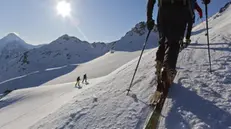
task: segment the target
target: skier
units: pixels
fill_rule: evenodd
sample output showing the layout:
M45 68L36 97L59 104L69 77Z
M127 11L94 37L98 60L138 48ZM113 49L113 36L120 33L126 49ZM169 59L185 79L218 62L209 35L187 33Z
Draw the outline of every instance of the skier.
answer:
M78 76L76 80L75 88L78 84L78 87L80 87L80 80L81 80L79 76Z
M159 7L157 19L157 25L159 33L159 44L158 50L156 54L156 71L158 82L158 83L161 81L165 82L170 85L172 84L175 76L177 72L176 69L176 65L180 47L180 42L183 41L185 31L188 20L192 20L194 14L191 5L191 0L158 0L158 5ZM152 18L152 14L154 5L156 1L154 0L148 0L147 9L147 26L148 30L152 30L154 26L154 21ZM157 91L162 92L168 88L157 86ZM211 0L203 0L204 4L209 4Z
M193 11L193 15L194 15L191 21L189 18L187 29L186 38L186 40L184 44L182 41L181 46L181 50L185 48L191 43L191 38L190 40L193 25L195 22L195 16L194 11ZM202 10L198 4L196 0L192 0L192 10L194 10L194 9L197 10L198 13L200 18L202 18L203 17Z
M82 82L83 84L85 80L85 84L89 83L87 81L87 76L88 75L84 74Z

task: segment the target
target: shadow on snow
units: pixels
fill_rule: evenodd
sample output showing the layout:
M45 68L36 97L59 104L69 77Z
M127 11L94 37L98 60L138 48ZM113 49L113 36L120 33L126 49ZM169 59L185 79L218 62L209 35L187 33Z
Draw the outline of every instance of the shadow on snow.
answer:
M31 74L24 76L24 77L11 80L4 83L0 84L0 93L1 93L7 90L12 90L25 88L36 87L41 85L49 81L59 77L68 73L74 70L77 66L71 65L66 66L68 67L59 68L61 69L47 70L41 71Z
M206 28L204 28L196 31L192 31L192 34L190 35L197 35L203 32L206 32ZM211 29L210 27L209 29Z
M169 94L173 101L173 106L170 111L167 117L166 118L166 128L171 129L179 129L184 127L184 129L188 129L192 128L189 124L190 122L185 119L181 114L181 111L185 111L190 112L203 122L210 126L209 128L216 129L214 128L220 129L224 129L230 126L231 126L231 114L221 109L214 104L214 103L207 100L197 95L194 91L190 91L190 90L182 86L181 80L179 80L179 84L174 84L173 89ZM172 94L174 93L179 93L177 94Z

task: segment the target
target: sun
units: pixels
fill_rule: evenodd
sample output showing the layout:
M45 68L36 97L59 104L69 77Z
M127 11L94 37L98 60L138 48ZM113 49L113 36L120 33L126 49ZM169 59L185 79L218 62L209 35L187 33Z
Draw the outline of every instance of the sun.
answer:
M56 9L57 9L57 13L60 15L65 18L65 17L70 16L71 11L71 7L69 2L65 1L61 1L59 2L58 3Z

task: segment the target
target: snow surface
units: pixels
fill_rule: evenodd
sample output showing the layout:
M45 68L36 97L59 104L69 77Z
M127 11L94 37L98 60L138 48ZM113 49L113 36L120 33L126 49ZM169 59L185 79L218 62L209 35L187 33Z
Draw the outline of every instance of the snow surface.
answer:
M1 123L0 128L7 128L11 129L22 128L27 128L32 125L34 124L40 119L46 116L60 108L61 106L65 104L77 94L79 94L84 90L91 87L91 85L86 85L88 86L83 85L81 89L81 91L74 87L74 82L71 83L68 83L52 86L49 85L37 88L30 88L16 91L15 90L13 94L10 94L3 99L1 100L0 107L1 107L0 114L1 118L0 119ZM97 83L97 79L93 79L95 80L89 80L93 83Z
M126 90L129 85L138 58L135 59L122 66L106 76L89 80L90 84L86 85L79 89L74 87L74 82L50 85L46 85L34 88L15 90L1 100L0 105L0 129L24 128L35 129L142 129L147 116L151 111L151 107L148 106L149 97L156 88L154 61L156 49L153 49L144 54L133 85L130 94L126 97ZM194 33L192 39L193 43L187 48L180 53L177 66L178 72L171 89L163 110L161 120L159 124L159 129L231 129L231 62L230 58L231 44L231 14L230 16L231 8L229 7L223 12L217 14L210 18L211 57L212 61L212 74L208 70L209 66L208 62L207 45L205 34L204 23L202 23L193 29ZM61 77L51 81L59 81L66 78Z
M154 71L149 71L153 66L153 53L148 52L150 58L141 64L142 68L138 72L142 71L144 73L137 76L140 80L136 80L134 88L138 88L134 92L141 91L139 98L135 99L129 96L126 96L125 91L130 81L130 76L134 69L134 65L137 60L134 60L110 74L95 81L90 80L90 85L84 86L82 90L73 88L74 83L49 86L45 86L23 90L18 90L14 91L3 100L4 104L0 111L0 127L5 128L13 128L18 127L29 128L68 128L66 127L75 128L101 128L126 127L128 128L141 127L145 119L143 114L147 115L149 107L145 103L148 96L147 92L151 93L153 87L147 87L150 83L154 83L153 76L146 76L149 75L154 75ZM59 97L62 93L71 97ZM149 68L143 67L148 65L149 63ZM84 87L90 87L92 88L85 89ZM146 80L146 84L141 80ZM45 124L49 124L44 127L42 126ZM8 113L13 114L10 117ZM53 104L58 101L57 105ZM145 88L141 87L143 84ZM33 107L30 106L32 103ZM29 109L25 107L30 107Z

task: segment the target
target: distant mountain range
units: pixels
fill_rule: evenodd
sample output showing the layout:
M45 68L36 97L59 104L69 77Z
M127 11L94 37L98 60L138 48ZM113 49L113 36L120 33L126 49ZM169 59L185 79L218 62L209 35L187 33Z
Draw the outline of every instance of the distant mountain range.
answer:
M75 64L87 62L98 57L103 55L108 52L113 51L126 51L130 52L140 50L142 49L143 44L147 31L146 27L145 22L140 22L133 28L123 36L120 40L109 43L90 43L86 41L82 41L74 36L70 36L66 34L62 36L48 44L39 47L28 44L15 34L11 33L6 36L0 40L0 53L1 51L0 58L0 82L10 78L17 76L23 75L34 71L38 71L43 70L49 68L58 67L70 64ZM157 45L158 34L154 31L150 34L152 35L146 48L148 49L156 47Z

